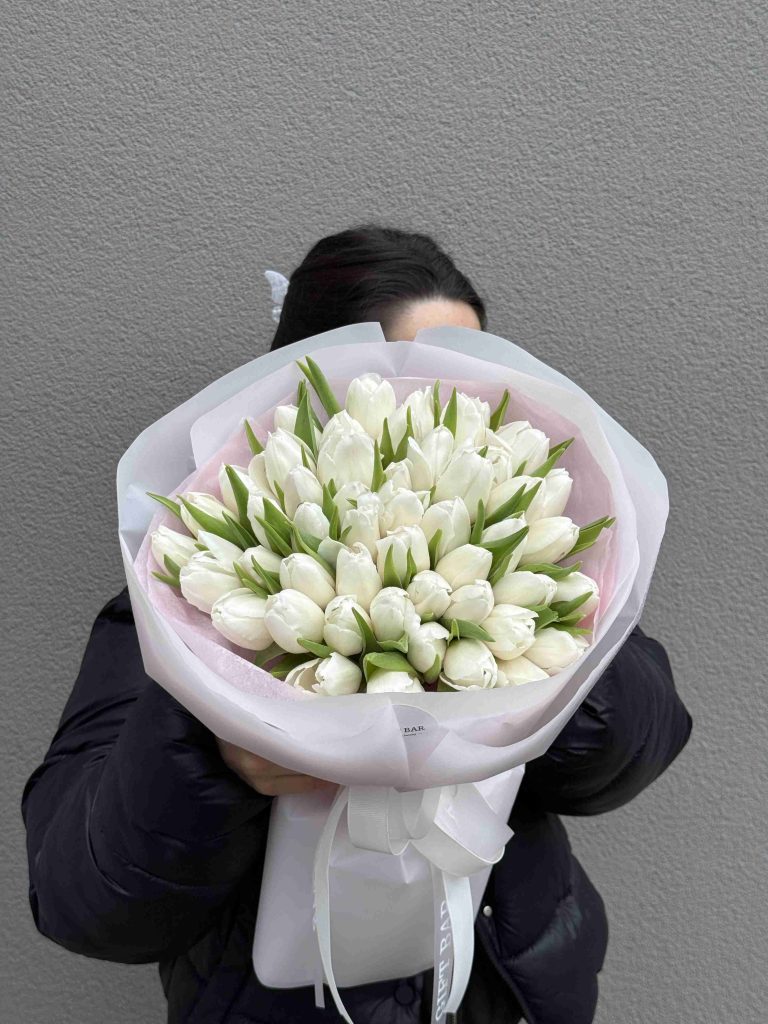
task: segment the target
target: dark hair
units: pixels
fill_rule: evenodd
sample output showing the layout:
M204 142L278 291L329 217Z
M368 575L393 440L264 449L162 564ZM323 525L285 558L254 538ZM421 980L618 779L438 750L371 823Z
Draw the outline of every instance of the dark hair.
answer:
M364 224L323 238L314 245L291 275L278 326L270 348L274 350L304 338L353 323L379 320L386 331L387 321L406 303L417 300L439 298L466 302L476 311L482 330L486 327L485 305L467 278L457 269L452 260L429 236L374 224Z

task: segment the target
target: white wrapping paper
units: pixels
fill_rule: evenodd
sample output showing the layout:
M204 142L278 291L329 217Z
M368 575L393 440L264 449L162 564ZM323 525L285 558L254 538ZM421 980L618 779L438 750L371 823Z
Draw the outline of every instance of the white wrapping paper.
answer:
M504 822L508 817L524 763L542 754L578 707L641 615L668 512L666 483L650 454L578 387L516 345L484 332L449 327L420 330L414 342L385 343L379 323L343 327L256 359L222 378L144 431L120 460L117 482L121 550L146 670L219 736L292 769L333 780L354 795L389 787L404 793L456 786L479 791ZM445 382L472 382L463 389L493 400L507 386L512 393L508 419L529 419L555 441L577 436L561 461L576 480L566 513L582 525L604 514L616 516L616 524L580 557L584 570L600 582L602 601L593 621L593 644L575 665L551 678L516 687L460 693L362 694L320 699L287 686L249 663L207 623L202 615L152 577L146 538L149 526L172 521L144 492L170 494L182 489L213 490L222 448L227 462L245 461L241 427L246 414L266 436L272 408L294 392L299 375L294 362L310 352L342 398L349 378L372 370L395 380L398 398L438 376ZM417 837L398 854L353 847L343 817L329 855L332 938L336 984L350 985L412 974L431 965L432 913L434 870L416 847L429 848L429 841ZM274 803L254 948L254 967L264 984L287 987L318 982L318 956L311 928L313 901L312 857L330 809L327 796L281 797ZM490 870L480 858L462 871L469 876L475 913ZM462 985L454 978L451 1009L456 1007Z

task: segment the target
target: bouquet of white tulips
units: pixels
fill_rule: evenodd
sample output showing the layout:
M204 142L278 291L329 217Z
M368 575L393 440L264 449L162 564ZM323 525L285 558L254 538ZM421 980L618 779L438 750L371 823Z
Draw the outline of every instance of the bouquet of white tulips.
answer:
M493 412L488 402L454 389L442 404L439 383L413 390L399 406L393 385L376 373L361 374L349 383L343 409L318 364L309 357L297 365L308 381L299 380L295 404L278 406L264 443L246 418L244 431L252 454L247 466L220 464L218 495L189 491L174 499L152 494L190 530L186 536L162 524L151 535L151 551L161 570L153 573L210 618L215 630L244 652L258 652L254 662L289 683L317 695L481 689L527 683L562 670L583 654L590 630L581 623L599 607L599 584L580 570L580 562L558 563L591 547L613 519L605 516L581 528L563 514L574 482L567 469L556 466L574 438L553 445L545 433L524 419L516 419L507 388Z
M262 983L283 988L314 983L319 1006L327 982L340 1013L350 1022L337 987L401 977L435 966L434 1020L458 1007L472 967L474 920L490 871L511 836L507 821L526 762L542 754L581 703L641 615L668 513L665 481L650 455L577 386L505 339L464 328L422 329L413 342L386 343L378 322L340 328L256 359L219 380L145 430L124 455L117 472L120 543L145 669L216 734L289 769L337 782L338 792L274 799L254 942L254 967Z

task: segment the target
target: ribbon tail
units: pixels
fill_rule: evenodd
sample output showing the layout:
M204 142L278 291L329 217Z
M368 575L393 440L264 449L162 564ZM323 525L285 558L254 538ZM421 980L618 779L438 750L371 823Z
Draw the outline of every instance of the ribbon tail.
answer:
M315 992L316 1006L324 1008L323 981L323 974L330 989L338 1012L348 1024L353 1023L344 1005L335 982L332 965L329 870L331 851L340 818L347 805L349 791L348 787L341 787L330 810L317 845L314 862L313 879L315 899L313 921L320 957L320 964L315 981Z
M443 881L453 940L454 960L450 995L447 1000L446 1011L452 1013L457 1012L468 985L474 958L474 921L472 897L469 876L454 876L443 872Z

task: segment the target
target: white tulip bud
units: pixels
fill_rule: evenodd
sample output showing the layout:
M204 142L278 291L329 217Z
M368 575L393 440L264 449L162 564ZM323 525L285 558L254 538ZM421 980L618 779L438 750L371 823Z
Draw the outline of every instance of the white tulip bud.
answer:
M470 517L466 506L461 498L441 500L429 506L424 515L420 525L429 543L439 529L440 537L436 551L436 556L438 560L451 551L468 543L471 531Z
M573 636L567 631L551 627L544 627L537 632L533 643L525 653L527 658L550 675L555 674L564 669L581 657L584 651L589 645L584 636Z
M329 536L330 524L320 505L307 501L300 504L295 511L293 521L296 528L306 534L317 539L322 539Z
M373 672L367 683L366 690L367 694L388 692L407 693L424 691L424 687L416 676L403 671L378 670Z
M214 534L201 529L198 533L197 542L205 545L206 549L219 561L228 569L232 570L232 562L239 561L243 553L241 548L229 541Z
M463 639L450 643L446 653L440 678L442 682L454 689L483 689L493 687L496 683L498 671L495 659L485 644L478 640Z
M312 600L319 608L324 609L332 598L336 596L334 579L322 565L311 555L303 553L293 553L282 560L279 573L280 583L284 590L292 589L300 592Z
M464 445L480 446L484 444L485 434L490 421L490 405L476 397L471 397L457 391L457 418L455 438L455 448ZM445 421L445 414L448 407L446 404L441 416L441 422Z
M413 487L418 490L430 490L445 469L453 453L453 437L449 429L441 426L430 431L420 443L410 437L408 441L408 451L406 459Z
M436 503L446 499L458 497L464 500L472 522L476 516L479 500L487 503L493 484L493 468L491 463L477 452L470 449L457 449L443 473L437 480L433 500Z
M419 525L424 515L423 501L414 491L399 487L391 488L386 483L379 493L381 504L379 515L379 524L383 533L390 532L401 526Z
M445 613L450 603L451 588L448 582L436 572L431 570L424 570L413 577L407 589L407 593L413 603L417 613L422 621L441 618Z
M416 670L427 677L428 682L434 682L438 677L448 645L449 631L443 626L436 622L426 622L421 624L409 634L407 659Z
M547 673L536 665L523 655L510 660L505 661L497 658L498 672L496 687L500 687L521 685L525 683L549 678Z
M259 597L249 589L240 588L220 596L211 607L211 620L214 627L227 639L233 643L248 650L262 651L268 648L272 643L272 638L264 623L264 616L266 608L266 599Z
M346 408L350 415L361 424L372 438L380 440L385 418L394 412L397 404L394 389L388 380L383 380L378 373L366 373L352 380L348 388L346 399Z
M482 533L482 543L488 543L510 537L526 527L527 523L524 516L518 517L511 517L500 522L485 528Z
M386 417L387 425L393 448L397 449L407 429L407 406L403 403L392 413Z
M567 470L563 468L554 468L543 478L542 485L525 514L528 522L533 522L543 518L553 518L562 515L570 496L573 484L573 480Z
M253 456L250 461L248 467L248 474L253 485L252 492L261 494L265 496L273 497L273 492L266 474L266 465L264 451Z
M266 547L270 547L270 542L264 527L257 521L265 518L264 511L265 502L269 502L277 508L280 508L276 499L263 496L259 494L250 494L247 506L247 517L252 530L259 544Z
M430 386L413 392L404 399L403 405L406 411L410 410L413 434L418 442L434 429L434 414L433 391Z
M355 543L351 547L342 549L339 553L336 565L336 590L339 595L351 595L366 611L370 606L371 602L382 587L382 582L367 546L361 543Z
M181 593L188 602L200 610L209 614L214 603L219 597L241 587L240 581L232 568L228 568L208 552L198 552L189 559L186 565L182 566L179 575Z
M322 483L329 484L332 479L338 489L345 484L355 481L369 486L373 477L374 455L374 442L365 432L348 434L334 433L322 443L319 451L317 465L317 475Z
M585 593L591 595L577 610L582 618L588 616L599 606L599 589L595 580L580 572L575 571L557 582L555 594L553 600L557 602L567 602L577 599Z
M341 536L347 545L363 544L372 556L376 555L376 546L381 536L378 512L373 505L354 508L349 508L344 514L341 521Z
M370 627L372 622L365 609L350 595L339 595L329 602L325 610L324 642L334 650L347 657L362 653L364 645L362 634L354 613L356 611Z
M491 436L495 441L495 435L490 431L486 432L486 444L488 444L487 460L493 465L494 487L513 477L520 463L514 461L514 457L506 447L500 444L490 444Z
M335 569L340 552L345 549L346 545L338 541L334 541L329 537L325 537L320 542L317 552L321 558Z
M354 501L359 505L364 498L376 500L376 497L364 483L360 481L352 481L345 484L338 489L333 500L338 510L341 520L347 510L352 507L349 501Z
M580 528L568 517L553 517L539 520L531 524L529 532L522 542L522 551L519 563L523 568L526 564L545 563L556 563L566 556L577 542Z
M285 481L290 470L302 464L302 450L312 464L310 451L296 436L282 429L278 429L269 435L264 451L266 476L272 489L276 493L276 486L284 490Z
M491 552L476 545L464 544L449 552L438 561L435 568L438 573L447 580L450 586L455 589L478 580L487 579L493 560Z
M316 682L312 688L319 694L325 696L335 696L346 695L358 692L362 679L362 673L359 667L351 660L334 651L330 657L321 660L315 669Z
M345 410L341 410L340 412L333 415L324 426L320 439L321 447L335 437L340 436L346 437L352 434L366 435L365 428Z
M486 514L490 516L509 500L524 486L526 494L530 489L539 484L539 490L533 500L536 501L543 487L543 480L534 477L523 475L511 476L492 488L486 508Z
M227 470L227 465L222 463L219 470L218 479L222 500L234 518L237 519L239 511ZM251 478L247 469L240 466L230 466L249 493L259 493L259 489Z
M194 492L190 491L183 494L184 499L195 508L225 523L224 515L232 516L229 509L213 495L203 492ZM181 520L188 529L196 538L201 527L188 510L184 504L180 503Z
M517 465L524 463L523 472L531 473L540 467L548 458L550 444L549 439L542 431L531 427L529 421L514 421L499 428L495 434L495 443L501 442L506 446L513 461L517 459Z
M385 487L388 483L393 488L398 488L413 489L408 463L403 460L391 463L384 469Z
M508 572L493 587L494 598L497 604L510 604L528 608L539 605L549 605L555 596L557 585L554 580L543 574L523 570Z
M294 517L296 510L302 503L309 502L318 505L322 505L323 495L322 488L314 473L302 464L294 467L286 475L283 486L286 514L290 519Z
M377 559L377 568L380 576L384 578L386 561L389 551L393 552L394 569L400 579L405 579L408 569L408 556L409 550L417 572L430 568L430 559L426 537L421 529L417 526L401 526L394 530L376 543Z
M320 662L320 658L315 658L304 662L288 672L285 678L287 684L304 691L315 696L319 696L315 688L316 680L315 671Z
M194 539L178 532L166 526L162 525L152 532L150 541L152 555L164 574L168 572L164 559L166 555L180 567L186 564L191 557L198 552Z
M478 623L487 618L494 606L494 600L491 586L486 580L478 580L472 583L465 584L453 590L450 596L450 603L444 617L448 620L455 619Z
M261 578L253 567L253 559L267 572L279 574L282 560L281 556L263 545L255 545L242 552L238 560L240 566L256 583L261 583Z
M379 641L392 640L399 640L404 633L409 633L419 626L419 619L413 604L406 591L395 587L385 587L373 599L370 606L370 616L374 633Z
M298 642L299 638L318 643L322 641L325 617L321 608L304 593L294 589L285 589L280 592L267 598L266 610L264 620L267 628L276 644L288 653L305 653L305 649Z
M290 433L295 433L295 428L298 411L298 407L292 404L280 405L275 408L273 421L275 430L281 430Z
M496 658L508 660L523 654L534 643L535 614L526 608L510 604L496 604L481 626L493 637L493 641L486 641L486 645Z

